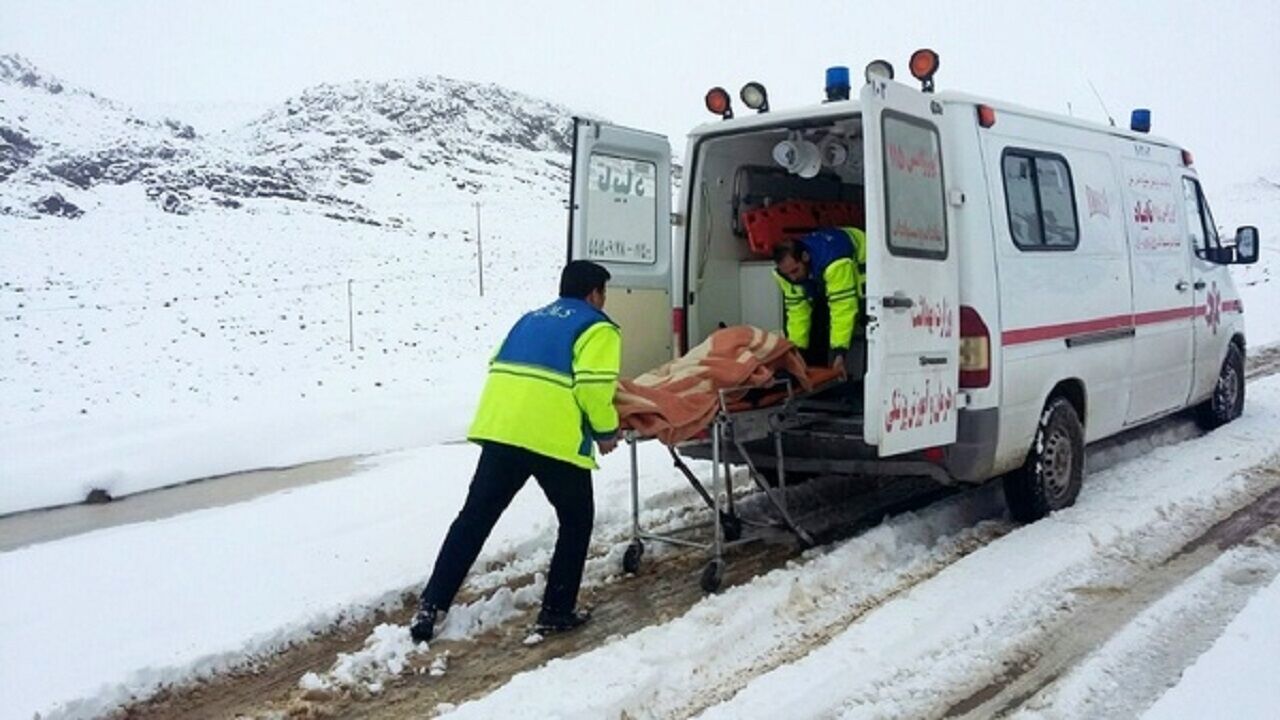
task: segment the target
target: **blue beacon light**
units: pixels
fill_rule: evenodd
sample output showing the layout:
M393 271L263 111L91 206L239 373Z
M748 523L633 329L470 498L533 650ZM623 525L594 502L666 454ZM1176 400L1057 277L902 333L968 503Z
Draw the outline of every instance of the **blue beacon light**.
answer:
M826 91L827 101L849 100L850 88L849 70L847 66L833 66L826 69Z
M1132 131L1143 133L1149 133L1151 126L1151 111L1148 109L1133 109L1131 116L1131 123L1130 127Z

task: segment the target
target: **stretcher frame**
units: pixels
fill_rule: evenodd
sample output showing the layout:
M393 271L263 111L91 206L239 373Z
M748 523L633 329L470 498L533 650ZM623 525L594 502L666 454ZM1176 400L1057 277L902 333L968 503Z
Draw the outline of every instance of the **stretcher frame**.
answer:
M631 574L637 570L647 541L705 550L711 555L701 577L701 587L709 593L718 590L723 579L725 549L763 539L759 536L742 536L742 524L781 527L791 532L803 547L813 546L812 536L795 522L787 508L785 462L782 438L784 433L809 422L796 410L799 401L825 388L815 388L803 393L796 393L790 379L779 379L763 389L784 388L786 397L781 403L759 408L735 409L727 397L743 391L761 389L740 387L718 390L718 408L710 427L712 473L710 489L700 481L673 447L668 448L676 468L681 472L712 511L711 520L659 532L643 529L640 520L638 444L655 438L642 438L634 430L623 433L629 447L632 517L632 540L624 555L622 568ZM763 492L780 519L775 523L762 523L744 520L736 514L732 472L725 451L731 445L747 467L748 475ZM744 444L772 437L778 478L776 488L771 486L752 460ZM682 535L712 525L712 538L707 541L698 541ZM700 445L707 441L687 441L677 447ZM723 474L723 501L720 489Z

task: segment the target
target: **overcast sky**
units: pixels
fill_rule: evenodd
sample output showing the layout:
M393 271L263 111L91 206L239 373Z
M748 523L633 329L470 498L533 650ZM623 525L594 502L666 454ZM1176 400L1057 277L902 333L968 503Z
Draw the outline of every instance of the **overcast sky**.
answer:
M688 128L708 118L701 101L706 88L722 84L734 93L748 79L765 82L775 109L821 100L824 67L846 63L856 78L869 59L888 58L904 77L910 51L927 45L941 53L938 89L957 89L1050 110L1101 119L1103 114L1087 83L1091 79L1118 123L1126 125L1132 107L1151 107L1155 132L1191 148L1209 185L1280 171L1280 82L1280 3L1192 0L1060 2L923 2L846 0L842 2L575 2L552 0L485 2L364 0L357 2L202 0L198 2L47 2L0 0L0 53L18 52L63 80L141 108L193 108L230 104L241 113L262 108L320 82L439 75L496 82L625 124L667 133L680 148Z

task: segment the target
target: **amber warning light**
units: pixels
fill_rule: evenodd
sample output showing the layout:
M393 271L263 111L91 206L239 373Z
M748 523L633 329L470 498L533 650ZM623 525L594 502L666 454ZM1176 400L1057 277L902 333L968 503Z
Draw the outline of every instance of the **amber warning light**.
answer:
M933 92L934 88L933 77L936 73L940 63L940 59L937 53L930 49L925 48L915 51L910 58L909 65L911 74L922 83L922 91L927 92Z

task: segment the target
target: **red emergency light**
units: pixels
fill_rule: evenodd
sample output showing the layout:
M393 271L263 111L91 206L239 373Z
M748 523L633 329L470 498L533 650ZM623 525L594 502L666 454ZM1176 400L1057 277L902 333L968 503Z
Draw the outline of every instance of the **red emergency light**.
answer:
M712 88L706 93L705 102L707 109L712 113L720 116L724 119L731 119L733 115L729 93L723 88L718 86Z

